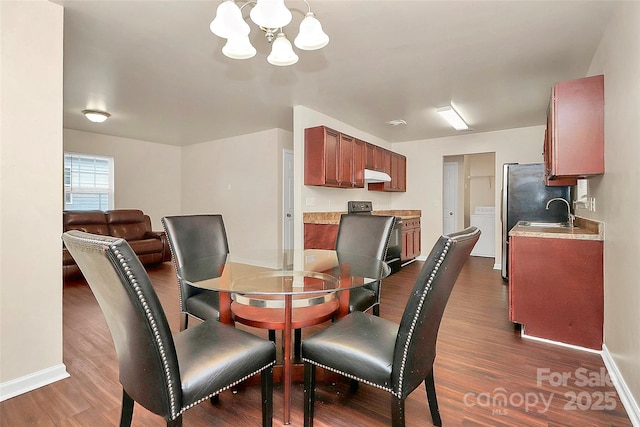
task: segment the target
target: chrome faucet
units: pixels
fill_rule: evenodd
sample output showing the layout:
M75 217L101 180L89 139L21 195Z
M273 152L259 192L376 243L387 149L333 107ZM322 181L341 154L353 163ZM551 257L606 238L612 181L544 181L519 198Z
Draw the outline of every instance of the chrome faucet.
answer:
M569 202L563 198L553 198L548 201L547 201L545 210L546 208L548 211L550 203L554 201L561 201L565 203L567 207L568 211L568 219L570 227L574 227L574 225L575 215L571 213L571 210Z

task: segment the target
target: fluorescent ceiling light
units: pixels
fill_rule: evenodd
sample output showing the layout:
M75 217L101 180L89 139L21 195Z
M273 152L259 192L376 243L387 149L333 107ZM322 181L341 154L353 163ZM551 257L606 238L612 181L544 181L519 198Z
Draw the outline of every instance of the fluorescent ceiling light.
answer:
M443 117L447 120L452 127L457 130L466 130L469 128L468 126L457 112L453 108L452 106L446 106L444 107L437 108L437 112Z

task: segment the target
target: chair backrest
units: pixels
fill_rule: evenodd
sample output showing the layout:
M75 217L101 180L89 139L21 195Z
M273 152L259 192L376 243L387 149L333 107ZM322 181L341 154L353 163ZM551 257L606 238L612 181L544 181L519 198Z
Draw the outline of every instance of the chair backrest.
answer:
M341 214L335 248L338 251L342 251L356 253L360 255L367 256L381 260L385 259L387 248L395 222L395 217L391 216L365 215L355 214Z
M211 256L229 253L229 247L222 215L218 214L202 214L194 215L166 216L162 218L162 223L167 236L176 270L183 266L185 262L192 261ZM187 298L202 291L194 287L184 284L178 279L180 287L180 300L181 310L186 309L183 305Z
M137 402L147 409L168 419L175 419L182 406L182 396L180 375L174 343L167 319L146 271L126 240L73 230L63 233L62 239L85 277L100 306L112 335L119 363L119 379L125 391Z
M385 216L357 214L342 214L340 220L335 249L340 252L341 251L353 253L374 258L384 262L389 242L395 223L395 217L391 216ZM379 299L380 286L380 282L376 281L364 286L374 291Z
M413 390L422 383L432 368L436 353L437 334L446 305L453 287L464 264L468 258L480 235L480 230L475 227L470 227L465 230L440 237L432 249L420 272L406 306L399 327L397 340L395 345L392 378L395 393L404 398Z

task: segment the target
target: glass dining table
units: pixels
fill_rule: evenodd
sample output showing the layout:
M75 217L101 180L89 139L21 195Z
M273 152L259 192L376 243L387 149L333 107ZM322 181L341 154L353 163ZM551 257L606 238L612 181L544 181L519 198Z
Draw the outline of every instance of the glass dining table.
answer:
M328 250L309 249L248 253L240 255L232 253L198 259L184 264L177 272L180 279L196 287L220 292L220 321L232 325L237 321L254 326L262 324L269 329L283 329L283 360L282 364L284 396L283 419L284 424L290 424L292 369L292 329L313 323L313 319L322 321L348 314L349 290L383 279L389 274L390 270L386 263L377 259L353 253Z

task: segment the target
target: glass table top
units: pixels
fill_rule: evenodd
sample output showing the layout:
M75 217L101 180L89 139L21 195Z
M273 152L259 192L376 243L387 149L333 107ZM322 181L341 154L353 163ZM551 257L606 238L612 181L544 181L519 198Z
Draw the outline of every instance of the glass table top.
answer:
M243 295L294 295L328 293L336 290L356 288L382 279L388 275L390 270L386 263L377 259L352 253L327 250L308 249L297 251L293 250L281 252L262 252L240 256L233 254L228 254L198 259L185 264L177 270L180 279L193 286L206 289Z

